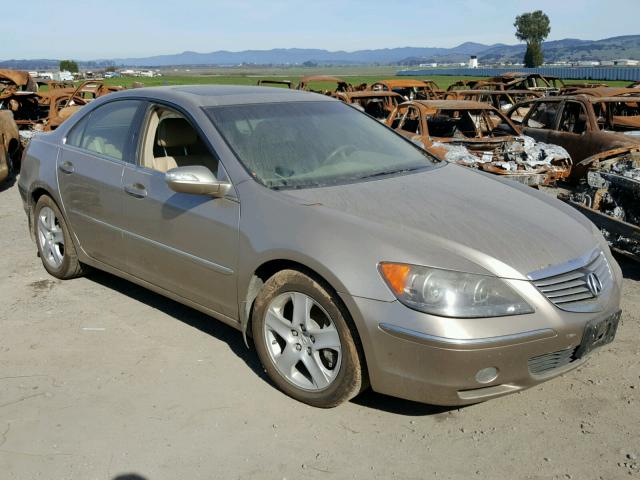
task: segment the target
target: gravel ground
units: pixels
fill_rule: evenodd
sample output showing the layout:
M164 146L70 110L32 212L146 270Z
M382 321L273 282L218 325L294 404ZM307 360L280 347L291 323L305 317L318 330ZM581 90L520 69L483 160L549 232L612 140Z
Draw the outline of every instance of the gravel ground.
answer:
M133 473L144 479L355 478L405 479L446 478L599 479L640 478L640 267L620 259L625 273L622 322L615 342L595 353L584 366L550 382L524 392L461 409L449 409L408 402L368 392L352 402L331 410L314 409L287 398L268 383L253 351L246 349L239 333L211 318L108 274L96 272L84 278L62 282L47 275L34 252L16 185L0 192L0 342L0 479L115 479Z

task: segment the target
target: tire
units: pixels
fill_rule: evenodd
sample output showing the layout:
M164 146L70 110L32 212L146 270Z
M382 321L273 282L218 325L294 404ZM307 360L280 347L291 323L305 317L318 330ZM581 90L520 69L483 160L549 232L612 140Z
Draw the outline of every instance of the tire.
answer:
M79 262L69 229L62 214L54 201L48 195L43 195L38 199L34 212L34 228L39 256L45 269L53 276L60 279L70 279L83 275L87 268Z
M356 343L357 337L348 324L346 311L331 295L328 288L300 271L294 270L282 270L268 279L255 300L252 316L252 331L256 349L264 369L271 380L281 391L295 399L315 407L326 408L334 407L356 396L367 383L364 377L364 359Z

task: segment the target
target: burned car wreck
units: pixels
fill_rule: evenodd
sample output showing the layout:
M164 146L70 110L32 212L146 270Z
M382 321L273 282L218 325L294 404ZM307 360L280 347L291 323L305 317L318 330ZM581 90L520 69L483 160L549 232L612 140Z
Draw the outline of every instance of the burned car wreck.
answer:
M0 111L0 183L13 176L19 169L19 161L22 151L22 147L17 126L14 121L12 113L8 111Z
M626 148L606 152L590 160L590 168L578 186L566 192L560 193L557 197L578 209L600 228L613 249L632 256L640 262L640 145L636 147Z
M387 124L404 136L422 145L425 149L438 156L459 164L492 173L502 175L530 186L552 184L558 180L566 178L570 173L572 164L569 154L561 147L536 141L529 137L521 135L517 128L498 110L488 104L469 101L416 101L403 103L388 117Z

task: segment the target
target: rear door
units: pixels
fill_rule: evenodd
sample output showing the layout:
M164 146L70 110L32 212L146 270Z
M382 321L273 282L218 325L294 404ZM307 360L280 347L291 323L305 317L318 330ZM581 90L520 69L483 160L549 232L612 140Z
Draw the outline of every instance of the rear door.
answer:
M133 158L133 125L142 103L134 100L119 100L107 103L97 108L84 117L71 129L64 142L57 160L59 189L64 208L71 228L85 253L95 259L122 270L125 262L125 255L121 230L122 224L122 176L125 163Z
M208 167L219 179L227 178L224 169L191 121L177 111L161 105L151 105L147 110L135 164L125 166L123 176L125 236L128 271L135 276L198 304L234 319L238 316L237 304L236 271L237 267L240 203L233 193L224 198L178 193L170 189L165 181L165 171L178 166L200 165Z

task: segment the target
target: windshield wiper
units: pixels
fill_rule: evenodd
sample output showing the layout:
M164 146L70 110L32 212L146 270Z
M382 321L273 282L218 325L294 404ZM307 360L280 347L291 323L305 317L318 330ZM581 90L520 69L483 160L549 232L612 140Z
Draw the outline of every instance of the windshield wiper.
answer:
M426 168L421 166L419 167L415 167L400 169L392 170L377 172L370 174L362 176L356 177L359 179L366 179L383 176L396 174L405 173Z

